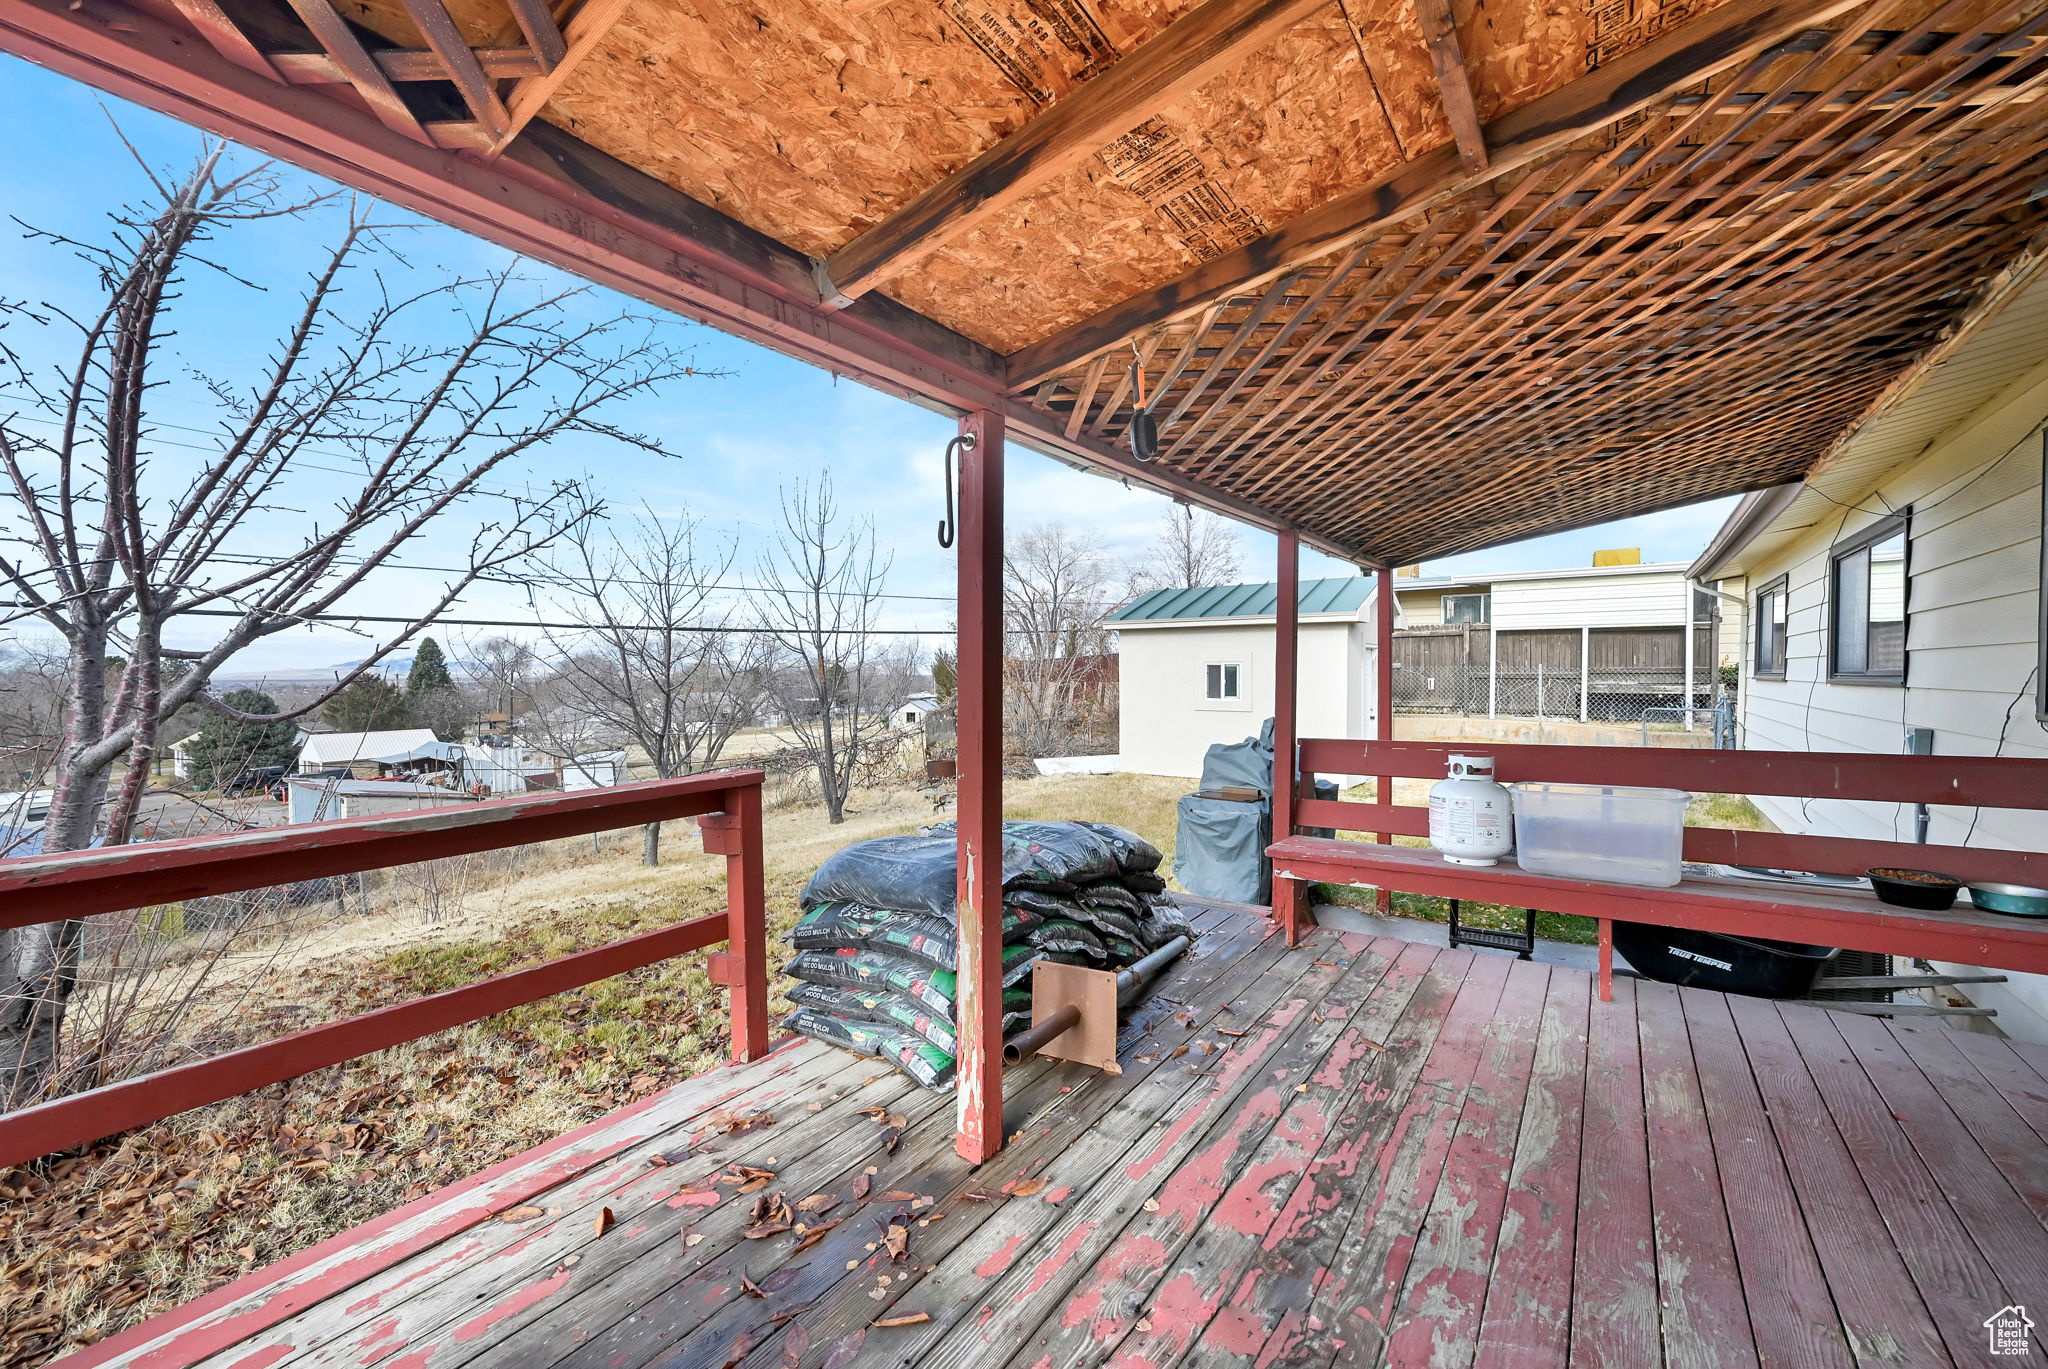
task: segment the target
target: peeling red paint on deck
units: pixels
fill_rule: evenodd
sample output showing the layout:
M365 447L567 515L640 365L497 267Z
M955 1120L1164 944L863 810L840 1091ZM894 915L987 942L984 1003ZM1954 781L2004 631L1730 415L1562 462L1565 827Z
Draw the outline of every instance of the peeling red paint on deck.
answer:
M1279 1038L1284 1023L1275 1022L1262 1029L1256 1037L1246 1038L1224 1055L1213 1088L1195 1105L1183 1109L1149 1153L1126 1167L1125 1173L1132 1179L1144 1179L1169 1155L1186 1135L1205 1120L1218 1097L1228 1096L1230 1086L1242 1077ZM1277 1009L1272 1017L1280 1016Z
M392 1316L371 1326L359 1342L359 1347L366 1352L361 1364L370 1365L402 1349L406 1341L398 1335L403 1319L398 1316Z
M691 1191L686 1189L675 1194L666 1201L669 1208L680 1209L686 1207L709 1207L717 1205L722 1197L716 1190Z
M255 1351L234 1361L228 1369L265 1369L280 1362L294 1353L295 1346L287 1345L276 1345Z
M1212 1344L1227 1354L1250 1357L1258 1356L1268 1331L1264 1318L1249 1310L1255 1295L1257 1283L1264 1271L1253 1269L1246 1272L1230 1300L1218 1310L1204 1337L1204 1344Z
M1061 1324L1070 1328L1086 1322L1098 1322L1102 1316L1102 1296L1139 1271L1164 1267L1169 1251L1157 1238L1143 1232L1127 1232L1095 1265L1083 1290L1068 1301L1061 1313Z
M457 1343L479 1338L499 1322L524 1311L558 1292L568 1284L572 1273L570 1268L561 1268L546 1278L528 1285L507 1297L498 1304L457 1327L452 1334Z
M1018 1293L1016 1301L1022 1302L1037 1294L1061 1272L1096 1229L1097 1222L1087 1221L1078 1223L1066 1235L1052 1254L1035 1268L1032 1278L1026 1287Z
M994 1278L1007 1271L1018 1249L1026 1239L1026 1233L1014 1233L1005 1239L1001 1246L976 1267L976 1275L982 1278Z

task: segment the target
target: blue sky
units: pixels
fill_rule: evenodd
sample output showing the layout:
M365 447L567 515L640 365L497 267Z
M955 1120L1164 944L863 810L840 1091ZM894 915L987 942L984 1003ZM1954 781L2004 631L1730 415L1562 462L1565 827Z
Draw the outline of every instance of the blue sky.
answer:
M657 436L679 455L668 459L596 441L565 442L527 464L525 478L585 474L620 514L642 504L664 515L688 513L738 548L734 577L751 580L775 519L778 487L828 470L849 513L870 518L893 561L888 627L942 629L951 622L952 558L937 547L934 532L941 510L939 454L953 428L949 419L707 328L673 321L663 328L719 378L689 379L619 415L623 423ZM12 58L0 57L0 207L25 223L92 241L103 236L106 211L143 195L147 182L119 142L122 134L156 167L188 166L200 139L187 127ZM235 232L231 264L265 289L256 291L221 278L193 282L177 313L179 357L200 369L232 375L238 356L265 347L290 313L306 269L331 239L338 206L299 220L278 220ZM1168 502L1013 448L1006 491L1012 524L1059 521L1094 533L1118 556L1136 555L1155 538ZM1719 525L1731 501L1724 500L1429 563L1429 575L1586 565L1597 548L1639 545L1648 560L1690 559ZM46 245L26 242L17 224L0 219L0 297L83 302L93 282L81 265ZM472 237L390 210L382 218L409 225L398 237L415 279L496 269L509 255ZM159 395L157 475L171 489L202 456L182 443L204 444L210 415L198 386L180 382ZM328 665L362 655L369 638L323 627L284 634L247 653L238 668L288 670ZM433 593L446 577L430 568L386 571L353 605L371 613ZM510 586L479 586L456 611L468 617L503 618L531 614L524 594ZM467 542L467 525L449 526L441 553L422 543L401 559L413 566L444 565ZM1273 538L1243 528L1246 578L1271 578ZM273 525L247 529L243 550L272 550L304 520L285 510ZM313 474L300 486L297 507L312 512L338 492L341 478ZM16 327L5 336L32 361L54 362L63 354ZM560 289L572 281L531 262L523 268L536 290ZM601 313L629 305L601 290L578 307ZM1304 574L1347 574L1350 568L1311 554ZM0 385L0 415L17 409L20 393ZM296 182L314 193L332 186L294 172Z

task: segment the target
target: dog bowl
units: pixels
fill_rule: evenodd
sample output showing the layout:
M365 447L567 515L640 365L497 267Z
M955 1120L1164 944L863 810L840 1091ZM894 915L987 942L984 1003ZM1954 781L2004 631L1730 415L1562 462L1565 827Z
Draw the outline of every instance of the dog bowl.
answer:
M1925 910L1943 910L1952 907L1963 883L1948 876L1928 871L1896 867L1877 867L1865 872L1880 901L1897 906Z
M1986 910L2010 915L2032 917L2048 917L2048 890L2006 883L1986 883L1968 885L1975 906Z

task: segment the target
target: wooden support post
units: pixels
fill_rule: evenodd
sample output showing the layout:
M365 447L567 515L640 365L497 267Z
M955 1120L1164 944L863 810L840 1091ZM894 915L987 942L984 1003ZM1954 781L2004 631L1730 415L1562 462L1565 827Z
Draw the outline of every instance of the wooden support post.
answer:
M1297 741L1299 590L1299 545L1297 533L1287 529L1279 533L1276 600L1274 692L1274 756L1271 798L1272 836L1278 841L1294 835L1296 801L1298 796ZM1275 876L1272 891L1273 908L1290 946L1298 944L1305 920L1304 889L1300 882Z
M960 432L973 440L961 458L957 542L957 826L958 876L957 1123L956 1150L972 1164L991 1159L1003 1146L1001 992L1002 956L1002 672L1003 420L1000 414L980 409L964 416Z
M1601 1002L1612 1002L1613 932L1613 919L1603 917L1598 919L1598 997Z
M760 787L756 785L728 791L726 813L703 818L707 850L720 850L726 857L728 944L723 960L730 997L731 1057L735 1062L758 1060L767 1054L769 1043L764 857ZM714 831L726 839L714 843Z
M1393 627L1396 609L1393 572L1388 567L1378 571L1374 622L1376 683L1375 740L1390 743L1394 738L1393 679ZM1375 776L1375 799L1382 805L1392 805L1394 778L1387 775ZM1376 910L1384 915L1392 912L1391 890L1382 884L1376 891ZM1375 833L1375 840L1383 845L1392 842L1392 833Z

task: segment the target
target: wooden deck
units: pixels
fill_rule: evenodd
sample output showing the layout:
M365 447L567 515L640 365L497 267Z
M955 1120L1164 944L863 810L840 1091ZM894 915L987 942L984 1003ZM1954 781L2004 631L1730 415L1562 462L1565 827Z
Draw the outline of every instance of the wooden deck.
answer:
M1320 932L1290 952L1261 917L1209 907L1201 941L1126 1026L1121 1077L1033 1061L1009 1072L1011 1146L977 1173L953 1155L953 1104L872 1063L802 1042L754 1065L713 1073L88 1353L74 1363L353 1366L950 1366L1490 1365L1928 1365L2031 1362L1988 1356L1984 1320L2013 1302L2048 1313L2048 1050L1980 1036L1621 980L1612 1005L1594 1001L1590 975L1504 957ZM763 1231L784 1201L811 1232Z

